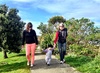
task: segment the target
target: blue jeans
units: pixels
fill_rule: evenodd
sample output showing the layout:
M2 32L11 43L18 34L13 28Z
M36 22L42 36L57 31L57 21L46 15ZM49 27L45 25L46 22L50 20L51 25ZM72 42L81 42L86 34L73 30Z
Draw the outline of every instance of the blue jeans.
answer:
M63 60L66 54L66 43L67 42L63 43L58 42L58 46L60 57L60 61L64 61Z

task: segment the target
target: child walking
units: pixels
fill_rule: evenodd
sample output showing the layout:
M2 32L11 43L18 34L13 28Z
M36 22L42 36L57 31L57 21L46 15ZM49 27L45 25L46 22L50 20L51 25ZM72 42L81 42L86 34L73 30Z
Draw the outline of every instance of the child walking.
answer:
M52 57L51 59L52 53L53 49L54 51L53 45L49 44L51 45L48 45L48 48L43 51L46 53L45 60L47 65L50 66L51 61Z

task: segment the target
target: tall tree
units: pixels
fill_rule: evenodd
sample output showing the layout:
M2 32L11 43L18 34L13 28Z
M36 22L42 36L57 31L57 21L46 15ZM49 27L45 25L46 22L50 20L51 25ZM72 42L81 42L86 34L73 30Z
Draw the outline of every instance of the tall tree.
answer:
M73 41L78 43L79 44L81 42L83 42L83 39L86 44L85 36L86 37L93 33L94 31L94 22L90 21L89 19L85 18L77 19L73 18L66 21L66 26L68 29L69 34L68 32L69 36L69 38L72 40L73 38ZM71 39L71 37L72 37L72 38ZM71 41L70 40L70 42L71 42ZM72 43L73 43L74 42L72 42Z
M36 28L39 29L41 34L47 33L47 25L42 23L42 21L39 26Z
M41 22L39 26L36 28L39 29L41 32L41 34L45 34L48 33L46 34L50 33L49 34L53 33L54 29L54 26L51 24L44 24Z
M41 37L40 42L40 46L43 48L47 47L48 44L52 44L53 42L52 41L53 39L51 38L53 38L54 26L50 24L46 24L40 23L40 25L36 28L40 30L42 35L41 35L40 39Z
M63 23L67 20L65 19L61 16L55 16L51 18L50 18L48 22L52 24L54 24L58 22L59 23L63 22Z
M53 16L55 17L51 17L48 21L50 25L51 24L54 25L57 30L57 28L58 24L61 23L65 23L66 21L66 19L64 17L60 16Z
M18 10L14 8L8 9L9 8L5 5L0 5L0 35L1 33L0 38L0 47L2 47L4 54L4 58L7 58L7 52L6 54L7 51L12 52L14 52L19 53L21 48L21 33L25 24L22 20L21 22L21 19L19 15L18 14Z

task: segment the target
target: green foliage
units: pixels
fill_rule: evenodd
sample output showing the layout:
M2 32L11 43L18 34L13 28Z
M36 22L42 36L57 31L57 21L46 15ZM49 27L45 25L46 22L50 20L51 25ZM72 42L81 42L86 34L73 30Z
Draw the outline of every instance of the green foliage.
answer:
M46 49L50 43L51 44L53 45L53 40L54 34L45 34L43 35L42 36L42 40L41 38L40 45L41 49ZM53 52L54 56L55 55L59 53L58 48L55 48Z
M40 44L41 48L45 48L44 49L49 45L47 44L53 44L53 37L54 33L53 35L54 29L53 25L49 24L48 25L46 24L41 23L37 28L40 30L42 35L41 34L40 40Z
M83 73L99 73L100 71L100 56L97 56L93 59L89 57L85 56L68 56L64 59L66 59L67 64L69 64L74 67L78 70Z
M41 31L41 35L43 33L47 33L47 25L42 23L40 23L40 25L36 28L39 29Z
M54 30L54 25L50 24L46 25L48 24L45 24L41 23L37 28L40 30L42 35L41 34L40 38L39 42L40 40L40 45L41 49L46 49L50 43L51 44L53 45L53 40L54 34L55 28ZM58 49L56 48L53 52L53 54L58 54Z
M96 51L96 47L91 45L90 47L90 45L85 47L83 45L73 44L69 46L70 51L77 55L82 55L87 56L94 57L98 55L98 50L97 52L98 48ZM86 49L86 47L87 47L87 48Z
M8 10L8 7L4 4L5 5L0 5L0 14L4 14L5 15Z
M73 36L68 35L67 40L67 44L69 45L75 43L75 39L77 38L73 38Z
M68 29L68 34L69 38L67 39L70 39L70 37L74 38L76 43L80 44L79 43L79 42L84 40L85 43L85 41L88 42L85 40L85 36L86 37L93 33L94 31L94 22L90 21L89 19L85 18L77 19L73 18L71 19L70 19L65 22L66 26ZM68 41L73 41L74 42L72 39Z
M83 46L75 44L73 44L69 46L69 48L71 51L78 52L82 50Z
M53 35L51 34L44 34L43 39L44 40L41 40L40 46L45 49L49 44L53 44Z
M100 28L95 28L94 26L94 22L90 21L90 19L86 18L77 19L73 18L70 19L65 22L66 26L68 29L68 33L67 42L69 50L70 51L77 55L82 55L94 57L98 54L98 47L94 47L97 45L100 46L99 43L100 45L99 40L100 42L100 35L99 37L100 32Z
M52 34L54 31L54 26L50 24L46 25L48 24L39 23L41 24L36 28L40 30L42 35L47 33L48 34Z
M50 18L48 22L51 24L53 24L53 25L58 22L59 23L63 22L63 23L67 20L65 19L61 16L55 16L51 18Z
M21 33L25 24L26 23L22 22L20 16L18 14L18 10L14 8L10 9L7 9L9 8L5 5L0 5L0 12L1 10L0 15L0 47L2 47L2 49L7 51L14 52L18 52L16 53L20 52L21 46Z

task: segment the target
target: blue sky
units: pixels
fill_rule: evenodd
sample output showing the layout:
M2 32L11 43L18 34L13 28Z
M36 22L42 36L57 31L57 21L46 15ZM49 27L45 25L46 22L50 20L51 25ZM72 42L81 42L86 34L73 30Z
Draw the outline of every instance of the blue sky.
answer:
M50 18L53 16L58 15L62 15L64 18L69 19L73 17L76 18L81 18L83 17L88 18L92 21L95 22L95 27L98 26L96 27L100 27L100 0L0 0L0 4L6 4L6 5L10 7L8 8L17 8L19 11L19 13L18 13L21 17L23 21L27 23L28 22L32 22L33 24L34 29L36 30L37 34L39 34L39 30L37 30L37 26L39 26L40 22L47 23L47 22L49 19Z

